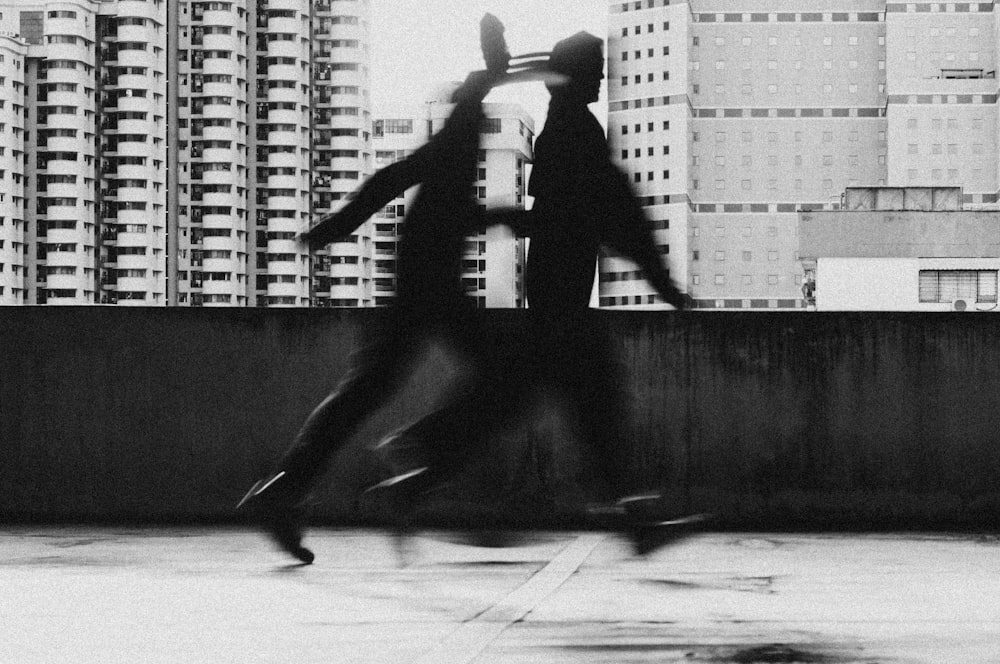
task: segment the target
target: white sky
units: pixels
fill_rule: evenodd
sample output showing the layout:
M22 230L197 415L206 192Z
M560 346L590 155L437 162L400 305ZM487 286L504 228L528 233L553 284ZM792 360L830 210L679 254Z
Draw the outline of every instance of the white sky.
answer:
M372 0L372 64L371 77L373 110L418 106L444 82L463 80L469 71L485 67L479 47L479 21L486 12L492 13L502 21L506 29L505 36L512 55L550 50L554 43L582 29L606 41L609 0ZM548 94L541 82L498 88L486 100L520 103L535 120L536 131L541 129L548 102ZM601 100L591 108L603 123L606 112L606 87L602 87Z

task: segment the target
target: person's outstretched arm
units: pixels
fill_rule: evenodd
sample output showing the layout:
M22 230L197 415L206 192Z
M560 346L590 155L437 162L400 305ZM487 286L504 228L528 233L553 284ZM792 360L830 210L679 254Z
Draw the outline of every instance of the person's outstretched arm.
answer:
M338 211L326 215L313 227L299 236L301 240L308 242L311 251L317 250L328 244L351 234L363 223L408 188L420 182L423 177L424 146L408 157L383 168L370 177L357 192L353 199Z
M495 225L507 225L517 237L531 237L532 218L531 211L517 208L496 208L484 212L479 219L479 225L475 230L482 233L488 228Z
M611 190L606 199L611 205L606 206L604 211L609 217L609 232L604 243L624 256L634 261L641 269L645 278L654 288L665 302L678 309L687 308L690 304L690 298L680 290L669 276L655 243L652 227L643 209L635 197L627 180L616 168L606 173L607 185Z

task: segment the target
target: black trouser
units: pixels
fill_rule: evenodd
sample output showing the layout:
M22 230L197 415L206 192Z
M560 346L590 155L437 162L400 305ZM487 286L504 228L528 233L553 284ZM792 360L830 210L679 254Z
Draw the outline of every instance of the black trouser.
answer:
M470 462L483 454L490 439L542 391L567 412L572 434L590 465L603 498L619 498L633 489L621 440L626 421L621 372L607 333L588 311L546 316L529 311L529 327L526 341L515 356L494 357L489 349L481 354L473 388L401 431L399 444L420 450L432 471L431 481L440 481L461 470Z
M453 472L475 457L485 440L462 437L462 433L481 428L477 416L495 412L497 380L492 370L494 349L484 342L486 336L473 302L466 297L457 296L433 301L409 303L388 308L383 324L355 355L352 368L336 389L315 408L303 424L290 448L279 461L278 467L287 473L286 489L290 500L297 502L305 497L315 479L326 470L329 460L373 413L386 404L397 392L414 367L422 349L430 341L439 341L466 363L473 377L473 386L450 396L443 406L418 422L421 432L427 431L428 449L438 473Z

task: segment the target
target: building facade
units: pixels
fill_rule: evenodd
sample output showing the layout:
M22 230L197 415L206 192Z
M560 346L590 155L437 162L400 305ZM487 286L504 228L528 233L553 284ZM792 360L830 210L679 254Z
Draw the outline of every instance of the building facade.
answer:
M997 8L991 3L889 2L870 0L799 2L791 0L768 2L646 0L611 3L608 40L609 136L613 153L645 203L673 277L684 284L700 309L791 309L804 307L797 237L798 211L840 207L840 193L850 186L961 185L968 205L991 208L997 203ZM660 306L633 266L616 260L601 262L600 301L603 306Z
M200 306L289 306L330 305L329 293L311 293L311 256L295 238L317 214L336 209L371 169L368 52L368 0L181 0L169 3L162 0L20 0L0 3L0 150L0 172L11 183L0 196L1 303L13 304L114 304ZM370 256L348 251L363 269L370 270ZM356 298L361 305L374 304L370 296Z
M0 305L17 305L26 303L25 278L26 255L23 158L25 147L25 78L27 45L23 40L13 37L14 32L0 33Z
M167 160L167 3L126 0L101 1L97 18L96 102L97 149L95 165L98 170L95 209L97 213L98 244L95 254L98 262L99 302L106 304L164 306L167 302Z
M312 50L314 67L313 148L313 189L312 211L316 217L338 210L373 168L370 78L370 6L368 0L317 0L313 6L316 13ZM375 306L376 300L373 278L375 244L373 222L366 222L347 241L330 245L313 256L311 301L314 306Z

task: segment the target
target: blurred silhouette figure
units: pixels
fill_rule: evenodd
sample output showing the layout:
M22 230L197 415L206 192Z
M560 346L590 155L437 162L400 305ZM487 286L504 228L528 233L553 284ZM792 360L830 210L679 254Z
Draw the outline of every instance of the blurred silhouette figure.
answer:
M494 364L472 300L465 295L461 280L465 236L478 230L483 217L471 193L477 174L480 129L483 119L482 100L496 84L533 76L534 62L526 61L511 67L501 22L487 13L480 26L481 43L487 70L472 72L454 94L455 107L440 131L411 155L375 173L341 210L325 217L302 237L313 251L347 235L409 187L420 184L420 191L407 213L397 255L397 289L395 303L388 308L383 327L355 358L353 369L340 385L308 416L290 448L277 463L277 470L254 484L238 506L251 509L270 536L284 550L307 564L315 557L301 542L305 511L304 502L317 477L325 471L329 460L372 413L382 406L396 392L424 344L430 340L439 341L463 358L477 384L447 405L444 412L424 422L451 422L458 411L493 413L482 401L493 398L491 382L503 379L503 374L488 370ZM421 449L422 466L409 471L408 478L421 475L420 482L409 482L406 486L430 486L431 468L437 478L455 472L476 454L471 444L447 450L428 444Z
M606 498L618 500L594 512L617 516L631 537L636 553L648 553L673 535L654 526L660 522L677 516L678 512L662 502L658 493L631 495L634 489L621 436L627 420L620 369L614 359L611 341L588 310L598 258L602 245L636 262L664 302L683 310L689 300L672 282L662 263L650 225L624 174L611 161L604 130L587 106L598 99L604 69L603 40L582 31L554 45L548 69L567 78L563 84L547 84L551 96L546 123L536 142L528 193L535 198L532 210L496 210L485 213L490 223L505 223L530 240L526 274L527 297L533 342L533 377L543 388L562 397L562 404L568 409L576 426L576 435L584 449L590 452Z

